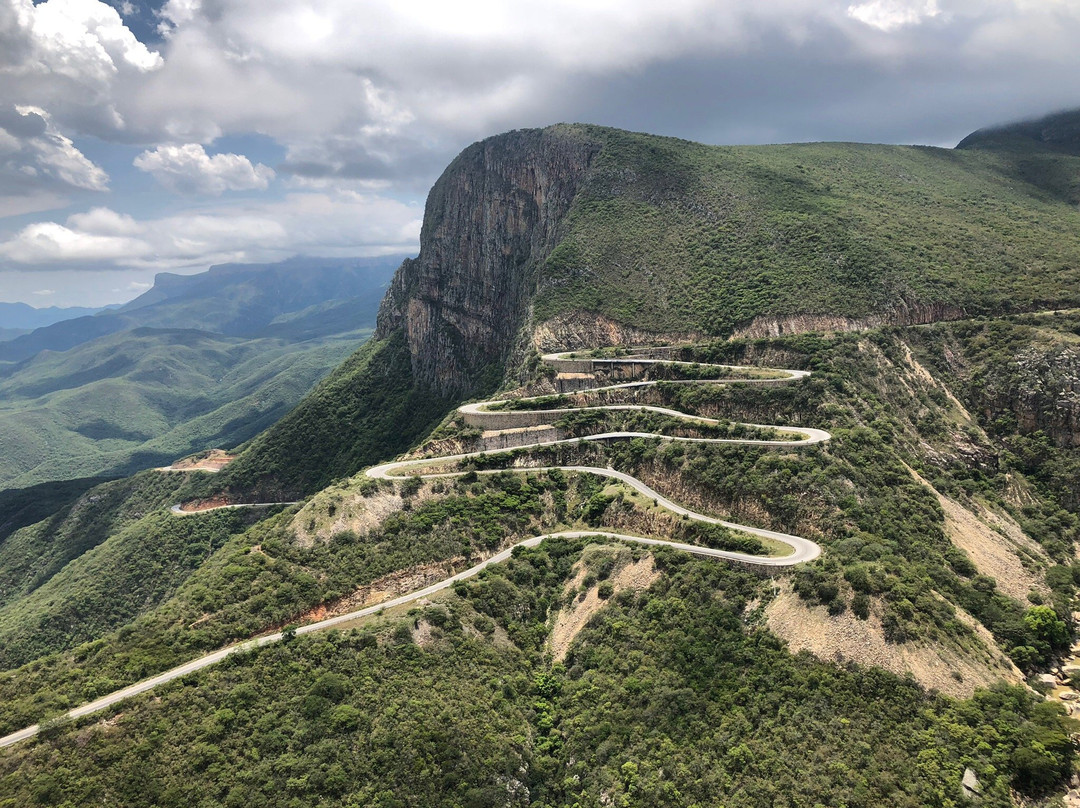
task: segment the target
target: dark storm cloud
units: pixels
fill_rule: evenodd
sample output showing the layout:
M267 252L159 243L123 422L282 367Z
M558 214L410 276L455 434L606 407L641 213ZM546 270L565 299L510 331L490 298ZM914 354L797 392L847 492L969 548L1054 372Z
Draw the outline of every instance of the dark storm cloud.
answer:
M21 114L13 108L0 108L0 127L16 138L30 138L39 137L45 134L47 127L47 122L41 114L31 111Z
M817 26L802 44L766 28L754 33L755 48L740 52L699 54L663 61L631 73L592 77L576 84L571 92L531 114L531 125L567 118L715 143L740 144L829 140L952 145L977 128L1080 105L1080 89L1061 75L1080 73L1080 58L1049 62L1025 51L973 54L967 47L977 27L973 19L921 26L917 31L894 36L886 54L834 26ZM855 31L873 40L886 37L878 32Z

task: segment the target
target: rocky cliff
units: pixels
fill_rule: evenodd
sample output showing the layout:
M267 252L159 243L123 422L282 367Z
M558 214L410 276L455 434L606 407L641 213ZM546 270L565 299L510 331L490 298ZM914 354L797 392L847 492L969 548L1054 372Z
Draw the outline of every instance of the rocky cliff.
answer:
M1021 351L1009 363L992 367L977 376L975 386L978 405L983 412L987 423L993 423L1003 417L1014 419L1016 427L1022 434L1041 430L1059 447L1080 447L1080 350L1070 345L1056 345L1049 349L1029 348Z
M531 352L618 342L641 343L734 336L760 338L807 331L839 331L960 319L971 315L1080 306L1080 212L1068 200L1080 161L1051 150L1048 164L1019 175L996 154L837 144L807 144L779 147L720 147L578 124L504 133L470 146L453 161L431 190L425 211L419 256L402 264L379 311L377 337L403 333L415 385L453 399L492 390L509 370L526 368ZM1057 144L1072 131L1062 124L1044 136Z
M601 145L581 127L558 126L540 130L522 130L494 137L470 146L453 161L429 193L422 230L420 255L402 264L380 309L376 337L384 337L399 328L405 331L415 380L442 393L469 395L501 377L491 375L501 368L525 318L536 270L559 240L559 228Z

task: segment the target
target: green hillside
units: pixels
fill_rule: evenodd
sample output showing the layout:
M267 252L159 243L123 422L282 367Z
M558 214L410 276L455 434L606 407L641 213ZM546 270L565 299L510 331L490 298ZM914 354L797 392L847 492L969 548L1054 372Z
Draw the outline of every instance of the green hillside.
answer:
M383 289L401 256L371 259L296 259L272 265L226 265L192 276L159 275L154 288L122 308L59 322L3 344L0 355L0 489L27 486L46 481L101 475L114 476L169 463L175 459L211 447L235 447L277 422L325 375L351 354L370 335Z
M760 316L804 314L861 318L937 306L975 315L1080 303L1080 210L1076 205L1080 179L1080 157L1054 152L1021 156L998 150L956 150L835 143L753 147L712 147L666 138L584 127L584 132L604 145L566 220L566 235L538 271L536 319L582 308L655 331L688 329L722 336Z
M204 481L214 489L253 500L288 499L322 489L333 481L407 450L436 425L452 404L452 400L414 383L407 350L400 333L386 340L369 342L339 367L277 423L255 438L240 456L212 480Z
M845 320L900 324L1080 304L1080 158L1032 141L1019 150L991 144L984 148L949 149L834 143L749 147L719 147L592 126L559 125L531 134L556 143L591 143L597 151L563 220L537 223L558 234L552 250L527 258L510 253L503 271L523 277L531 308L523 332L552 319L602 316L650 331L724 336L761 319L802 318L801 325L780 323L778 331L830 328ZM398 441L383 452L351 451L348 441L369 442L372 432L350 428L342 441L341 422L296 415L255 444L240 458L233 493L254 485L262 490L310 491L403 449ZM417 434L411 411L400 422L381 408L381 391L370 398L348 397L349 406L380 413L380 435ZM447 237L434 259L433 272L469 274L471 266L454 252L460 245ZM486 387L492 368L484 365L459 384L459 394L473 394ZM521 312L500 309L507 301L494 298L472 314L476 317L521 318ZM440 181L469 187L469 161L458 158ZM461 212L450 206L426 223L427 232L442 233ZM421 376L404 383L402 364L392 383L421 391L434 382ZM359 389L380 390L385 370L356 382ZM514 378L520 374L521 354L495 370ZM430 334L457 334L455 324L423 323ZM475 145L499 151L509 134ZM454 394L428 406L447 412ZM462 277L458 286L488 283L482 278ZM321 469L315 474L292 471L300 467ZM496 231L484 235L498 243Z
M23 364L18 371L0 380L0 440L6 449L0 467L0 487L20 487L46 480L95 475L117 475L156 465L165 465L177 458L211 446L236 446L277 421L330 369L345 359L370 332L350 330L330 338L301 342L270 338L251 340L189 330L177 331L142 328L98 339L61 353L46 352Z

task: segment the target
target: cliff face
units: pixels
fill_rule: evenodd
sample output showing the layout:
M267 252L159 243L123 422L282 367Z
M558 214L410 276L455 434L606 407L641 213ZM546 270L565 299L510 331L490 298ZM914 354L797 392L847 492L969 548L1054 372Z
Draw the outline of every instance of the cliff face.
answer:
M731 335L735 338L761 339L814 331L858 331L877 328L888 325L919 325L942 321L961 319L966 315L962 308L941 304L911 304L899 303L892 310L860 318L813 314L805 315L758 316L747 325L737 328Z
M525 318L537 268L558 242L558 230L601 145L576 126L559 126L541 130L518 130L471 145L455 159L434 186L427 200L418 258L403 262L380 309L376 337L383 338L399 328L405 331L415 380L442 393L469 395L490 381L491 369L501 367Z
M979 405L989 423L1009 413L1014 419L1021 434L1041 430L1059 447L1080 447L1080 351L1071 346L1058 346L1048 351L1033 348L1021 352L1013 361L1002 367L990 369L979 381Z
M731 336L755 338L818 330L850 330L951 320L974 314L1080 306L1080 214L1071 202L1080 159L1058 155L1025 171L995 155L845 144L810 144L770 147L716 147L586 125L560 125L499 135L468 147L452 162L428 195L418 257L402 264L380 309L376 337L403 334L415 383L450 399L495 388L505 369L526 368L530 352L611 342L643 343ZM1072 130L1062 122L1042 126L1040 137L1064 144Z

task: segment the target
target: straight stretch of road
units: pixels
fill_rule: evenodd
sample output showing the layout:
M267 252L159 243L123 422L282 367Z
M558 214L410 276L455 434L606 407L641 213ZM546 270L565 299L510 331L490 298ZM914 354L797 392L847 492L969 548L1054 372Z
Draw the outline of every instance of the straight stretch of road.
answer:
M684 508L628 474L608 468L571 465L518 470L534 472L556 470L592 474L617 480L676 514L786 544L793 552L780 557L763 557L664 540L602 531L564 531L527 538L470 568L423 589L375 605L296 628L297 635L328 629L427 597L475 575L488 566L506 561L517 547L535 547L545 539L556 537L576 538L589 537L608 538L649 546L663 546L704 557L722 559L765 569L788 567L818 558L822 548L807 538L728 522ZM276 632L219 650L71 710L64 718L75 719L103 710L131 697L210 666L235 653L248 651L282 640L283 632ZM799 447L827 441L831 435L819 429L746 425L794 435L792 439L758 440L751 439L685 438L638 432L609 432L584 437L530 444L511 451L519 451L582 440L607 441L643 438L702 443L731 443ZM463 476L467 470L410 475L408 471L449 464L498 453L477 452L388 463L368 469L366 475L375 479L400 479L412 476L439 478ZM507 402L490 401L464 405L460 410L467 418L472 414L489 420L505 413L516 418L532 413L538 424L548 424L553 416L572 410L498 410ZM721 422L668 409L643 405L600 405L573 410L637 410L654 412L694 423L716 424ZM807 377L807 371L781 371L787 375L780 379L718 379L675 382L699 384L754 383L780 383ZM597 366L613 366L621 362L640 365L659 363L688 365L656 359L627 357L623 358L594 360ZM35 725L0 738L0 749L35 736L41 727ZM570 354L552 354L542 358L557 369L561 365L579 366L582 360L565 358ZM642 387L658 383L654 381L639 381L596 388L602 390ZM754 369L719 365L694 365L699 372L704 369L750 371ZM171 511L178 516L192 516L212 510L186 511L176 504ZM218 507L254 507L293 502L228 505ZM480 474L496 473L500 470L483 470Z
M199 509L186 510L182 503L174 504L170 509L171 513L180 516L192 516L218 510L227 509L252 508L259 507L284 506L301 504L301 501L284 501L280 502L250 503L223 504Z

